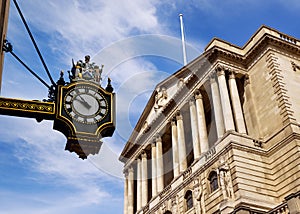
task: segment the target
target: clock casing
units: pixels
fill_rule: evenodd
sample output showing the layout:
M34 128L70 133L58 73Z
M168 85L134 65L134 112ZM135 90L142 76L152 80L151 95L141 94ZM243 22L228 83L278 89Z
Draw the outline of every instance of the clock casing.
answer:
M65 86L59 86L56 104L56 109L57 109L53 128L63 133L68 138L66 149L67 150L78 153L84 158L89 154L95 154L99 152L102 142L99 140L104 137L111 137L115 129L115 94L102 88L100 85L91 81L81 80L69 84Z

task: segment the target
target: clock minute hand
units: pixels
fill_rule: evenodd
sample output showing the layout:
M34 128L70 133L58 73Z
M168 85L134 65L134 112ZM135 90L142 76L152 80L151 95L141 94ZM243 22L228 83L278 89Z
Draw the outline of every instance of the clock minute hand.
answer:
M87 109L90 109L91 107L90 103L89 105L88 103L85 99L84 101L84 97L83 99L80 95L76 96L80 98L80 101L79 99L75 99L84 105Z

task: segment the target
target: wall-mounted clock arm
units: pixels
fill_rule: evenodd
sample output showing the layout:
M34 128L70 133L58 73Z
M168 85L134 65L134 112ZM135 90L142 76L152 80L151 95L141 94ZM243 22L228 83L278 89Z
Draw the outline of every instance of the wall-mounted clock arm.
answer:
M55 118L55 103L49 102L44 102L32 100L25 100L8 98L0 97L0 115L16 116L21 117L30 118L34 118L39 122L40 122L45 119L48 120L54 120Z

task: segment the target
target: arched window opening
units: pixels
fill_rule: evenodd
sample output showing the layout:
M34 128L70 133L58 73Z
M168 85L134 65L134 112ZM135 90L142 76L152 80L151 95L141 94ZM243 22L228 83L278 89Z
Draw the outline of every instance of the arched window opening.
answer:
M214 171L212 171L209 176L208 180L210 181L210 188L211 192L213 192L219 188L217 173Z
M193 200L192 191L190 190L188 190L185 195L184 198L185 198L186 206L187 210L191 209L193 206Z

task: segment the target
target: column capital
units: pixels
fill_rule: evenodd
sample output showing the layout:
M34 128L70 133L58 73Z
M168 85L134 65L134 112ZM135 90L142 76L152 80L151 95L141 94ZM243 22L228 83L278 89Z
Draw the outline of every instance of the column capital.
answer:
M248 86L246 85L250 84L250 79L248 74L247 73L244 77L244 86Z
M236 73L235 71L230 71L229 74L229 79L235 79Z
M176 120L171 120L171 126L176 126Z
M151 145L151 147L156 147L156 141L154 140L150 143Z
M189 100L189 105L191 106L195 105L195 97L193 95Z
M216 68L217 77L218 76L225 75L225 71L223 67L220 66Z
M180 112L180 111L179 109L176 113L176 118L177 122L178 120L182 120L183 118Z
M134 171L133 167L131 166L129 167L128 168L128 173L133 173Z
M215 82L215 78L216 74L214 70L212 71L211 72L208 76L208 77L210 81L211 82Z
M158 143L156 142L161 142L162 140L160 135L158 133L155 137L155 142Z
M123 171L123 173L125 177L126 178L127 178L129 173L127 168L126 167Z
M147 159L147 154L145 150L143 150L141 154L141 157L142 159L145 158Z
M194 94L195 96L196 101L198 99L202 99L203 98L201 93L200 90L197 89Z

